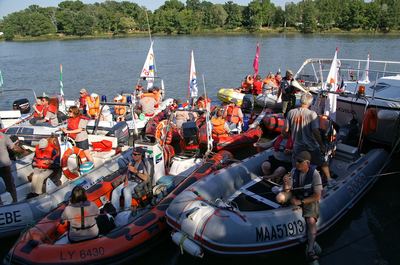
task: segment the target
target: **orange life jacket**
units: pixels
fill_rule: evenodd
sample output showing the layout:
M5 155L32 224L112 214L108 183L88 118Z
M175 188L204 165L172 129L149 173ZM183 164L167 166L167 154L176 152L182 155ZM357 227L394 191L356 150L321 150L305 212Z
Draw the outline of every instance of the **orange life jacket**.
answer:
M49 160L54 160L54 158L52 154L53 152L53 146L49 144L45 149L41 149L37 146L36 145L34 161L36 162L36 166L37 168L46 169L50 168L50 165L46 163L45 162Z
M262 93L262 87L263 85L262 81L257 80L257 82L256 80L253 84L252 94L257 95L258 95Z
M239 123L241 119L239 115L239 107L230 105L227 109L227 121L237 124Z
M197 104L198 109L206 109L208 103L209 104L211 103L211 99L207 99L209 98L205 99L202 99L197 101L196 106Z
M47 107L43 106L42 109L43 107L43 117L45 117L46 116L48 111L53 112L51 113L57 114L57 110L56 106L55 106L51 104L50 103Z
M88 114L91 116L95 116L99 114L100 108L100 101L99 97L96 97L96 98L93 102L90 96L89 95L86 99L88 108Z
M121 116L125 115L126 111L127 111L127 107L122 105L115 105L114 107L114 111L116 115ZM117 101L115 102L126 103L126 98L127 97L123 96L121 101Z
M158 108L159 101L161 96L160 93L144 93L139 97L143 98L146 97L150 97L155 99L156 103L154 106L156 108Z
M368 108L366 112L363 119L363 128L362 132L364 135L368 135L372 133L376 132L377 128L378 119L377 115L377 111L376 108Z
M37 113L36 111L34 111L33 116L33 117L37 118L39 117L39 113L38 113L39 111L40 113L41 111L43 116L43 111L44 107L43 105L36 105Z
M81 116L73 117L68 118L67 123L67 129L70 130L75 130L79 128L79 124L81 119L85 117ZM76 139L78 133L70 133L69 135L72 139Z
M227 131L225 129L225 121L223 118L219 117L213 117L211 120L211 122L213 126L212 132L212 136L217 138L220 137L225 137L229 136Z

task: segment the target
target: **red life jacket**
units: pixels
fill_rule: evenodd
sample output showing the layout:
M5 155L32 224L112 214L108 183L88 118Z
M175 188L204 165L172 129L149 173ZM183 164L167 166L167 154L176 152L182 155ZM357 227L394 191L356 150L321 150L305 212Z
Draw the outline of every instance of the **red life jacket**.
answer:
M280 145L283 140L285 140L282 135L279 135L277 139L275 141L273 145L273 147L275 151L279 151ZM285 149L292 150L293 148L293 141L289 134L285 147Z
M55 106L51 104L50 104L46 107L43 106L43 117L45 117L46 116L48 111L53 112L51 113L57 114L57 110L56 106Z
M85 119L87 120L89 119L84 116L80 115L76 117L74 117L68 118L67 123L67 129L70 130L75 130L79 128L79 123L81 119ZM76 139L78 133L70 133L69 135L72 139Z
M41 149L37 146L36 145L34 161L36 162L36 166L37 168L46 169L50 168L50 165L44 162L48 160L53 160L54 158L52 154L53 152L53 146L49 144L45 149Z
M227 111L227 121L237 124L238 124L241 119L239 116L239 107L230 105L232 106L228 106Z
M253 85L252 94L257 95L261 94L262 92L262 85L263 85L262 81L255 81Z
M43 112L44 106L42 105L36 105L36 107L37 111L42 112ZM33 117L37 118L39 117L39 113L35 111L34 110Z

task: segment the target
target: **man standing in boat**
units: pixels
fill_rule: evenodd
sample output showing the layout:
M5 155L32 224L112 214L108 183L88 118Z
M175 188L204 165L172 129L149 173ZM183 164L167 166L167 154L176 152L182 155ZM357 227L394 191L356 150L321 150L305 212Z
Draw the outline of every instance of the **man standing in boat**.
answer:
M319 128L319 121L317 113L309 108L313 100L313 96L308 93L301 95L301 106L297 108L290 110L287 115L285 123L284 130L292 135L294 144L293 149L293 157L295 158L297 154L303 151L308 151L311 155L311 163L316 166L320 167L328 182L328 186L332 186L336 183L331 177L328 162L327 160L326 162L324 156L326 148L322 140Z
M311 164L311 154L306 151L301 151L296 157L296 164L290 173L284 176L283 181L283 191L277 195L276 199L278 203L284 203L289 202L293 205L302 207L303 215L305 219L307 227L307 236L308 240L307 251L307 258L311 261L318 260L318 253L319 251L316 243L317 227L317 222L320 210L319 202L321 198L322 188L323 190L321 177L315 166Z
M281 95L282 97L282 111L285 117L288 112L295 107L296 99L295 95L296 89L292 84L293 78L293 72L290 70L286 70L286 75L282 80L280 84L278 95L278 99Z

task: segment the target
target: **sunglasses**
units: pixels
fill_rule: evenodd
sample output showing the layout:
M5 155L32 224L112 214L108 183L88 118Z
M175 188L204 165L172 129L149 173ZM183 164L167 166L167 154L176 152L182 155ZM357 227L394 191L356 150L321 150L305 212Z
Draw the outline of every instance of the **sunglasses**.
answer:
M304 163L302 162L307 161L309 160L297 159L296 162L299 163Z
M134 153L131 155L136 156L141 155L141 153Z

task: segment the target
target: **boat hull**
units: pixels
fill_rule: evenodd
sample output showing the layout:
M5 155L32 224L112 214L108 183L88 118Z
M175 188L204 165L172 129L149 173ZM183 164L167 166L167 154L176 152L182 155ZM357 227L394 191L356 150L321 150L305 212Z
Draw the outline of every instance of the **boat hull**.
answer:
M190 190L184 191L171 203L167 212L167 222L175 230L183 234L189 240L206 251L218 254L227 254L231 255L267 253L290 247L306 241L306 225L300 208L292 206L281 207L275 200L275 195L272 191L272 184L264 182L257 176L262 174L260 164L271 155L271 151L265 151L239 163L235 164L209 176L191 186ZM318 233L322 233L339 221L341 217L351 209L358 200L371 188L378 178L377 174L387 159L387 153L380 149L376 149L353 161L347 161L340 159L333 160L331 167L332 172L346 174L337 179L338 183L334 188L324 188L322 199L320 203L320 216L318 220ZM184 246L185 238L181 238L180 244Z

